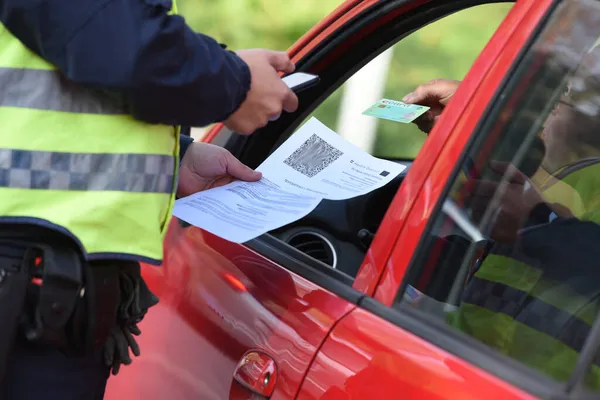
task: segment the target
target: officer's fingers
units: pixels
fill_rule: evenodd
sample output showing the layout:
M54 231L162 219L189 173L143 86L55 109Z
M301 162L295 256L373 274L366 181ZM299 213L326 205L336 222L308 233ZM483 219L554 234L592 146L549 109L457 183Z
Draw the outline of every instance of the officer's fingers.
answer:
M282 72L286 74L290 74L294 72L296 68L294 63L288 58L289 61L287 63L284 67L284 68L279 70L279 72Z
M284 52L272 51L268 51L268 60L272 67L276 69L277 71L286 73L290 73L295 70L295 66L290 60L288 54Z
M297 95L291 90L288 90L284 99L283 104L283 109L287 112L295 112L297 109L299 104Z
M252 122L254 121L250 121L246 118L241 117L236 111L229 119L224 122L225 126L231 130L241 135L249 135L253 133L258 127Z
M116 362L112 365L111 372L113 376L115 376L119 373L120 369L120 365L122 365L118 362Z
M261 172L256 171L245 165L231 154L232 153L227 152L226 156L227 174L237 179L251 182L260 180L262 176Z

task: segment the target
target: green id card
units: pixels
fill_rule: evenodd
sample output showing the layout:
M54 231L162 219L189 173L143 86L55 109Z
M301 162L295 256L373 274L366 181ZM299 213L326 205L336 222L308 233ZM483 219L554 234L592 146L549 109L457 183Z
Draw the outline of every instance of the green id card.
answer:
M362 113L364 115L390 120L403 123L410 123L426 112L431 107L413 104L409 104L399 101L390 100L386 99L382 99Z

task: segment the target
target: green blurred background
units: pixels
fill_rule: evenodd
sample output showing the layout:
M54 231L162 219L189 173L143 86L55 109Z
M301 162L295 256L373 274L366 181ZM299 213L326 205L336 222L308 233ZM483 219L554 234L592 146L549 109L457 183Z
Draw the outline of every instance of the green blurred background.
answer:
M421 83L436 78L462 79L501 21L512 7L512 3L498 3L478 6L459 12L435 22L411 35L395 45L393 56L385 87L384 97L399 100ZM280 50L286 50L309 29L340 4L339 0L178 0L180 11L195 30L213 37L233 50L247 48L262 47ZM425 140L425 135L414 126L380 120L378 124L372 153L380 157L413 159ZM315 111L314 115L335 131L337 125L340 101L344 90L343 85Z

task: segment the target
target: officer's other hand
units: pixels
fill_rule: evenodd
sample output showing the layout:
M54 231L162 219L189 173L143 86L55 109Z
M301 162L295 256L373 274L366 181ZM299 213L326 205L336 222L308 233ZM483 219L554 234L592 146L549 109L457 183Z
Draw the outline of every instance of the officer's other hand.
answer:
M246 98L238 110L233 113L224 123L231 130L240 134L247 135L264 126L271 120L278 118L283 111L294 112L298 106L298 99L294 92L280 79L279 72L290 73L294 71L295 67L285 52L279 52L261 49L240 50L236 54L244 60L249 67L251 74L251 86Z
M253 170L242 163L237 159L227 150L221 147L205 143L195 142L190 145L184 156L180 168L178 189L177 192L178 196L183 197L193 194L197 192L226 184L236 179L246 181L258 181L262 177L261 173Z
M425 133L429 133L440 117L442 112L460 85L460 81L445 79L434 79L417 87L414 91L404 97L403 101L410 104L417 104L431 107L428 111L413 122Z

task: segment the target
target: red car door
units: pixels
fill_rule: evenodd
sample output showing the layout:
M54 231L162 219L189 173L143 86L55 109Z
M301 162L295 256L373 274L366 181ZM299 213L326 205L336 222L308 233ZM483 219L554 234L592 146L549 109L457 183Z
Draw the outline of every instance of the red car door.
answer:
M594 328L575 329L583 337L579 349L563 335L555 335L552 347L528 341L529 347L521 348L534 327L541 343L548 339L552 317L519 320L523 325L514 337L504 335L503 340L516 343L510 350L493 341L491 320L484 326L477 326L474 317L484 315L482 298L487 298L486 312L493 308L497 314L509 313L512 306L496 292L468 292L490 254L485 248L491 237L498 244L497 230L505 220L487 226L474 216L473 187L465 184L468 174L482 176L487 165L501 155L522 171L534 160L531 179L533 183L550 158L569 151L551 143L545 130L541 137L545 146L544 159L537 159L532 146L541 131L560 118L552 105L564 103L566 96L558 97L566 86L565 77L573 77L572 69L599 39L600 7L594 1L537 1L518 2L467 75L416 159L394 199L380 229L387 233L386 241L376 238L371 248L372 254L392 243L393 249L371 297L365 296L354 309L335 325L313 362L297 398L301 400L400 399L598 399L598 381L594 374L598 351L600 319L592 320ZM568 291L543 295L556 306L574 299ZM481 309L466 316L463 301L471 301L478 296ZM572 359L560 355L556 340L571 347ZM570 187L561 198L572 197L574 189ZM463 318L460 330L453 317ZM587 111L598 121L599 111ZM362 268L355 283L369 270ZM504 264L494 266L506 266L507 253L501 253ZM579 80L569 78L571 90ZM492 215L496 211L490 202L487 206ZM545 198L554 195L544 191Z

